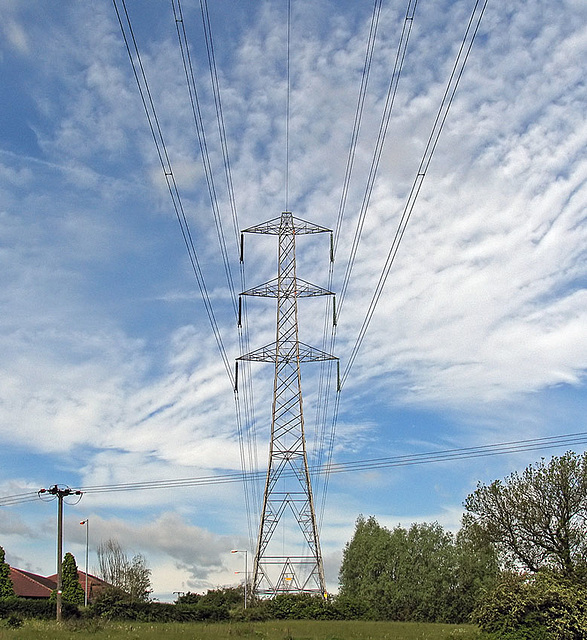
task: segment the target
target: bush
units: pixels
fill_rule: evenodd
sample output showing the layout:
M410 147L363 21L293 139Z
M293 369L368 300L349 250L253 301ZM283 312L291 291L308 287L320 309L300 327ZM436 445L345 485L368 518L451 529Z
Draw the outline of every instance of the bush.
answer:
M173 604L153 602L144 602L132 601L128 595L118 589L109 589L104 591L90 608L91 615L98 616L110 620L131 620L145 622L188 622L207 621L214 622L230 619L229 606L213 598L208 599L204 596L192 600L196 604Z
M348 620L353 620L368 619L368 610L366 604L359 599L343 595L335 596L331 605L335 610L337 619Z
M473 614L474 619L484 631L506 640L581 640L587 637L587 587L547 571L542 571L530 576L511 575L507 576L482 601Z
M23 620L20 616L13 614L11 614L6 620L5 624L7 628L13 629L20 628L23 624Z
M269 618L278 619L312 619L316 620L337 619L341 617L336 608L322 598L323 596L306 593L294 593L290 594L280 594L269 600L264 603Z
M230 620L236 622L259 622L269 620L270 616L267 606L263 601L248 607L245 609L241 607L234 608L230 610Z
M16 597L0 598L0 618L7 619L14 615L22 618L55 619L56 615L56 604L46 599L40 600L32 600ZM63 603L62 608L62 614L64 618L70 618L79 617L79 611L77 607L68 603Z

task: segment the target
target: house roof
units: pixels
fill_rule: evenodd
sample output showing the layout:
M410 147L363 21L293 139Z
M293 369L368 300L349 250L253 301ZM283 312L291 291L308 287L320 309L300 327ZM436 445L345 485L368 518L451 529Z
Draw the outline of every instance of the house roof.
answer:
M88 587L93 586L110 587L111 585L100 578L91 574L88 574ZM85 587L85 578L86 574L82 570L78 569L78 579L80 583ZM57 579L57 574L48 577L45 579L53 581L56 585Z
M10 575L15 593L18 597L39 598L48 598L56 587L56 582L50 578L45 577L23 570L10 567Z
M49 598L51 594L57 587L57 574L46 577L16 568L10 566L10 575L15 593L18 597L27 598ZM88 596L90 600L98 593L105 588L110 587L109 583L93 575L88 574ZM86 573L78 569L78 580L85 591L86 581Z

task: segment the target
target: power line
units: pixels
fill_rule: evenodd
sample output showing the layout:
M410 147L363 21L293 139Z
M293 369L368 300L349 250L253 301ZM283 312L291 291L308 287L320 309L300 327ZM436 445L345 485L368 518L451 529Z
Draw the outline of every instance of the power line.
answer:
M237 312L237 298L231 270L229 256L225 238L216 189L201 110L197 87L181 5L180 0L172 0L172 5L179 45L190 102L195 129L199 144L206 182L224 269L236 318ZM204 25L208 54L211 55L210 46L205 23Z
M333 308L334 321L332 327L329 346L324 348L332 354L335 350L337 318L340 314L352 272L363 228L376 178L399 83L406 55L418 0L408 0L404 19L379 128L376 144L373 153L367 182L360 210L340 292L337 308ZM336 226L333 250L333 261L330 268L328 289L332 289L334 255L337 249L353 167L372 60L382 2L376 0L373 9L360 89L355 114ZM337 395L326 453L327 464L331 461L340 399ZM327 388L323 397L328 398L331 376L325 373L326 369L332 374L332 363L321 367L319 389ZM318 425L320 442L322 448L326 438L326 428L328 404L325 401ZM321 515L324 511L328 482L328 474L323 480ZM327 312L324 324L324 346L327 340ZM321 463L324 456L321 450L319 459ZM340 392L340 379L337 387Z
M290 103L291 85L290 64L291 42L291 0L287 0L287 18L286 23L287 27L286 44L286 108L285 155L285 211L289 211L289 184L290 142L289 138L290 120Z
M355 231L350 254L347 264L340 292L339 314L343 306L350 278L354 265L365 221L377 175L391 117L399 83L406 55L417 4L417 0L409 0L403 24L393 69L378 133L375 147L372 158L367 182Z
M255 416L252 381L249 372L249 363L244 363L244 384L240 384L245 393L239 394L235 376L235 410L244 489L245 506L251 546L253 545L253 509L255 514L260 511L260 493L255 482L249 479L249 470L257 468L257 449ZM223 163L236 247L239 248L240 228L232 175L229 150L216 62L213 35L207 0L200 0L201 15L206 45L210 78L214 100L218 130L223 159ZM238 332L240 353L250 352L248 328L248 319L245 300L239 297L238 318ZM243 260L239 260L241 292L246 290L246 280ZM244 410L241 412L241 397Z
M445 462L471 459L564 447L575 447L579 445L587 445L587 432L578 432L568 434L503 442L477 446L446 449L413 454L372 458L345 462L333 463L310 469L313 474L344 473ZM115 484L82 486L77 489L86 495L126 491L138 491L227 484L242 482L242 474L238 472L173 479ZM31 501L32 498L38 499L37 492L32 491L0 498L0 506L13 506ZM264 477L265 471L257 471L251 474L258 478Z
M336 224L332 238L331 255L327 289L332 290L335 259L340 233L345 212L350 182L353 170L367 91L380 16L382 0L374 0L359 91L355 111L338 211ZM331 461L331 447L325 448L333 362L325 360L320 367L318 386L315 426L314 449L318 466L323 463L325 455L327 464ZM330 353L334 353L336 336L336 300L333 296L332 305L332 323L330 319L330 301L326 302L323 333L322 349ZM324 512L328 480L327 476L312 478L317 495L321 494L319 511L321 520ZM335 422L331 422L329 443L334 440Z
M243 308L237 300L228 251L209 152L197 86L186 27L180 0L171 0L187 89L196 133L199 143L204 171L222 259L231 297L234 312L239 324L239 336L240 352L248 351L247 325L246 314L244 320L245 330L238 310ZM239 243L238 218L223 111L216 65L212 29L207 1L200 0L200 10L208 61L208 66L214 100L220 145L222 151L224 170L233 226L235 249ZM247 459L253 458L256 447L254 433L247 439L244 428L239 393L234 394L236 420L243 477L245 505L251 540L253 535L251 512L251 503L256 500L255 488L248 479ZM244 405L245 425L254 425L254 412L248 395L244 393ZM246 290L244 269L241 262L240 269L241 291ZM250 385L246 384L245 389L251 392Z
M112 0L124 42L155 146L182 235L213 333L228 376L234 386L232 368L229 362L208 292L183 205L156 110L128 11L124 0ZM124 21L118 6L118 1L120 1L124 12Z
M362 325L341 379L341 388L344 386L371 321L391 269L426 175L445 123L482 19L488 0L484 0L480 9L481 0L476 0L449 79L415 178L389 251Z

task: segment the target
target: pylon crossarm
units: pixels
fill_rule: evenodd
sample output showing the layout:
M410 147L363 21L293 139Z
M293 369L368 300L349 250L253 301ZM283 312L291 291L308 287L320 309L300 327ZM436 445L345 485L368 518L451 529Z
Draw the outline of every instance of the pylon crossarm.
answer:
M329 360L337 360L338 358L319 349L306 344L299 342L299 354L300 362L313 362Z
M261 234L278 235L283 232L284 220L286 225L289 224L291 228L291 232L296 235L321 233L326 232L331 233L330 229L314 224L291 215L291 212L284 212L281 216L260 224L245 229L242 233L254 233Z
M328 295L335 295L330 291L325 289L297 277L296 280L290 283L286 295L298 297L312 297ZM276 298L280 295L278 278L270 281L243 291L241 295Z

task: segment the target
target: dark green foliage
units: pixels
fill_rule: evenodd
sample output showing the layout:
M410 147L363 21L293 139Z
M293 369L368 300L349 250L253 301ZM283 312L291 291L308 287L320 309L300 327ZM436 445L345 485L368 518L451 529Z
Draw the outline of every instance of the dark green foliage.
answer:
M280 594L265 602L265 608L270 619L331 619L339 617L335 609L331 606L319 595L300 593L293 593L291 594Z
M50 619L55 619L56 615L56 607L54 602L50 602L48 599L36 600L32 600L15 597L0 599L0 618L6 619L13 615L23 618ZM68 603L63 603L62 612L64 618L71 618L79 616L79 612L77 607Z
M426 622L461 622L467 619L483 587L495 578L497 566L490 547L482 548L464 534L456 538L437 524L413 524L408 530L397 526L392 531L380 526L373 517L366 519L362 516L357 520L354 538L345 546L339 577L341 587L339 601L364 606L366 618Z
M521 473L514 472L503 481L497 480L487 486L480 483L475 492L467 497L465 506L469 513L465 523L469 526L475 525L499 551L504 565L511 568L522 565L530 571L535 572L543 568L551 568L568 577L578 577L587 574L587 453L580 455L570 452L560 457L553 457L548 464L543 459L534 465L530 465Z
M188 592L183 595L178 596L177 601L176 599L176 604L189 605L193 605L198 603L203 596L202 594Z
M244 601L244 588L239 586L239 587L208 590L206 594L200 596L198 603L200 606L215 607L225 607L230 608L243 605Z
M534 575L505 575L503 579L483 600L474 612L474 618L483 630L502 640L582 640L587 637L587 586L577 583L548 571L541 571Z
M15 614L11 614L6 620L6 627L12 629L20 628L23 624L23 619L19 616Z
M485 592L493 587L498 579L499 573L499 566L497 554L493 545L489 543L484 536L477 535L477 530L473 528L462 528L458 533L455 540L457 557L456 584L453 589L455 597L452 602L452 606L460 607L460 611L453 611L450 617L454 621L465 622L469 620L469 616Z
M5 561L5 553L4 549L0 545L0 598L4 598L14 596L14 591L12 583L10 576L10 567Z
M77 605L83 605L85 597L84 590L79 581L77 565L73 554L69 553L65 554L62 565L62 601Z
M188 598L192 603L167 604L154 602L143 602L133 601L128 594L118 589L106 589L91 607L92 614L101 617L111 620L133 620L145 622L191 622L202 621L215 622L229 619L230 615L231 600L233 596L229 595L231 589L216 590L213 595L207 598L208 594L194 598ZM189 594L193 596L198 594Z
M344 620L354 620L367 619L369 611L364 601L358 599L344 594L340 594L335 596L330 604L335 610L337 619Z

